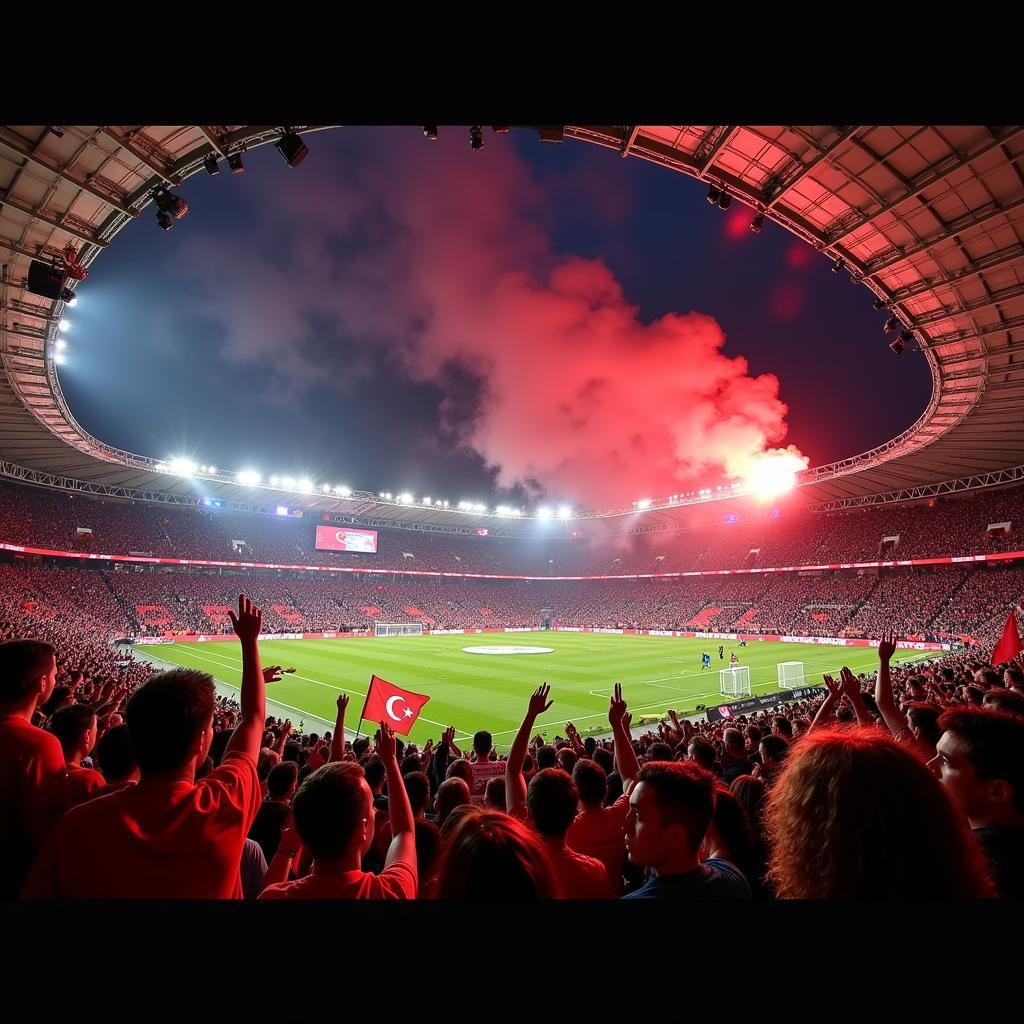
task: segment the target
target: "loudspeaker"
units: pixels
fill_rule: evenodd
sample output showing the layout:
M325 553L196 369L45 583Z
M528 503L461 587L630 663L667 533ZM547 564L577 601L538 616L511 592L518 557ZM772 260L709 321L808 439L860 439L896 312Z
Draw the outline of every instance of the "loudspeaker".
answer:
M60 299L64 276L63 271L55 268L51 265L34 259L30 264L28 276L28 290L35 294L52 299Z

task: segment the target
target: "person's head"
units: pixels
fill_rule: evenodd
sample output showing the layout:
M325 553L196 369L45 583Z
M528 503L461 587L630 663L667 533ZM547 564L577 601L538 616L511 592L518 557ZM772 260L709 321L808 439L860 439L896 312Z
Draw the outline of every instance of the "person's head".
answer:
M764 769L766 773L777 771L786 757L790 744L781 736L773 732L761 740L759 751Z
M482 730L475 733L473 739L473 750L479 760L487 760L492 749L493 745L493 738L491 733L485 730Z
M593 759L604 771L607 777L614 769L614 756L613 752L603 747L598 747L594 750Z
M1011 664L1004 669L1003 678L1005 686L1020 692L1024 693L1024 668L1016 664Z
M133 750L138 761L142 776L171 771L186 771L205 762L213 739L214 684L211 675L195 669L181 668L154 674L133 692L124 711Z
M999 673L993 669L985 669L980 674L980 682L984 689L989 689L993 687L998 687L1002 686L1002 681Z
M593 760L581 759L576 764L573 771L573 780L577 788L580 803L590 810L599 808L603 805L607 792L607 775L603 768Z
M877 730L861 728L852 730L834 729L812 732L795 745L766 802L765 823L771 840L770 879L780 898L830 899L942 899L983 897L992 893L980 851L946 793L914 753Z
M424 811L430 799L430 784L426 774L417 770L403 775L403 781L414 817L419 817Z
M365 781L375 795L380 795L386 776L386 771L384 763L376 753L365 758L363 765Z
M282 760L289 760L299 763L302 753L302 747L298 742L292 741L288 741L284 746L282 754Z
M280 802L288 802L295 794L298 784L298 764L290 761L282 761L270 770L267 780L267 790L269 799Z
M593 758L597 745L596 738L589 736L585 738L583 744L585 753L588 758Z
M745 749L743 733L739 729L730 727L725 730L723 737L723 742L726 752L734 756L742 756Z
M762 816L763 807L766 791L766 786L763 779L749 775L742 775L734 779L729 790L744 808L749 822L754 829L759 829Z
M433 875L437 859L441 846L441 835L440 831L435 823L419 817L415 822L415 842L420 891L422 891Z
M579 794L571 776L560 768L540 770L530 781L527 794L527 805L535 828L542 837L561 840L576 816L579 800Z
M662 741L657 741L651 744L648 753L649 760L656 761L664 761L673 759L673 749L669 744Z
M54 646L46 642L27 639L15 639L0 644L0 710L32 710L48 700L56 684L57 669Z
M571 775L574 768L578 760L578 756L572 748L568 747L564 747L556 753L556 767Z
M58 739L67 762L75 762L80 760L91 752L96 742L98 729L97 717L93 708L83 704L72 704L58 710L51 719L50 730Z
M755 867L755 845L754 832L743 805L723 782L717 782L715 789L714 812L703 845L708 856L714 856L728 860L736 865L750 881L754 881Z
M837 722L845 726L856 724L856 713L849 705L845 703L836 710L835 716Z
M946 711L938 721L942 734L936 748L936 757L928 763L955 803L975 826L988 824L1024 826L1024 761L1020 758L1024 748L1024 719L1009 713L992 710L963 708Z
M640 768L636 784L629 798L630 809L626 822L626 839L630 863L655 869L661 873L673 873L688 865L695 865L697 853L710 825L714 808L714 777L693 761L681 762L650 762Z
M445 821L455 808L465 804L470 804L471 798L471 789L464 779L457 777L447 778L438 788L435 797L434 806L439 827L443 827Z
M362 736L353 741L351 749L357 761L361 761L362 757L366 754L370 744L370 739L366 736Z
M556 752L553 746L546 745L538 748L536 756L537 771L555 767L557 762L556 759Z
M941 734L941 730L938 726L938 721L942 710L938 705L926 702L912 702L906 709L906 715L911 731L922 743L927 744L930 749L934 748Z
M506 798L505 779L498 777L488 779L485 790L485 804L489 807L503 812L506 811Z
M695 736L690 742L687 752L689 759L708 772L713 771L716 758L716 752L714 744L704 736Z
M353 761L330 762L312 772L297 790L292 803L295 827L302 841L316 861L361 860L373 843L375 822L372 791L366 781L364 769Z
M983 708L1011 713L1020 716L1024 716L1024 694L1011 689L1003 688L995 688L986 692L983 701Z
M437 898L464 901L501 901L516 902L550 900L556 896L555 882L544 845L530 828L508 815L496 811L484 810L461 820L448 837L438 870L437 883Z
M459 758L451 762L446 772L446 779L458 778L463 780L472 789L473 776L471 762L464 758Z
M746 749L751 752L757 752L760 741L762 737L762 730L756 725L750 724L745 727L744 732Z
M409 753L401 760L400 770L403 777L408 773L421 771L421 762L419 756L414 753Z
M124 782L138 777L138 763L132 750L127 725L122 724L107 730L97 743L96 754L100 769L108 785Z
M783 738L788 741L792 740L793 731L792 724L788 718L782 715L778 715L773 718L772 727L772 734Z
M266 748L262 748L257 761L257 776L261 783L267 780L272 769L282 761L281 757L276 751Z

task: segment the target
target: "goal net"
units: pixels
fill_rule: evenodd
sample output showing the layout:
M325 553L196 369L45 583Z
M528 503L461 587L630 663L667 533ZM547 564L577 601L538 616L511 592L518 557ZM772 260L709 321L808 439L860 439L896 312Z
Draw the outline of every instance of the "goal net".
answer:
M804 667L803 663L797 662L786 662L777 664L778 678L778 689L792 689L796 687L804 685Z
M720 695L734 697L732 696L750 695L751 691L749 666L737 666L720 670Z
M374 626L374 635L378 637L389 636L419 636L423 635L423 624L419 622L411 623L386 623L376 622Z

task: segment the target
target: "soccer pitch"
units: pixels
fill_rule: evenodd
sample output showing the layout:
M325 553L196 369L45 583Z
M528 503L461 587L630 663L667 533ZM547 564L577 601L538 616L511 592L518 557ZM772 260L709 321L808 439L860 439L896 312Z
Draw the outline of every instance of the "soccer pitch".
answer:
M521 722L530 694L542 680L550 683L554 705L539 719L535 730L549 740L564 732L564 722L572 720L581 732L607 732L607 710L614 683L621 682L636 727L641 716L659 716L672 707L681 716L694 713L698 703L710 706L729 702L719 695L719 669L728 666L730 651L735 651L742 665L749 666L753 694L777 691L777 662L803 661L806 685L820 685L823 672L837 675L844 664L856 673L875 670L878 658L874 649L752 642L745 648L725 640L725 660L718 660L718 640L623 635L538 632L262 642L262 663L297 670L267 688L268 700L283 706L294 723L305 720L305 731L321 731L335 720L337 695L343 691L351 696L345 727L356 729L372 673L402 688L431 696L408 739L422 744L428 738L438 739L442 728L454 724L461 748L479 728L491 730L497 750L506 751ZM241 655L237 642L170 643L142 651L163 661L202 669L232 688L241 686ZM551 653L486 655L465 653L463 647L510 646L552 647ZM705 650L712 655L712 670L701 672L700 657ZM900 651L896 660L919 658L923 652ZM375 731L375 723L363 722L363 733Z

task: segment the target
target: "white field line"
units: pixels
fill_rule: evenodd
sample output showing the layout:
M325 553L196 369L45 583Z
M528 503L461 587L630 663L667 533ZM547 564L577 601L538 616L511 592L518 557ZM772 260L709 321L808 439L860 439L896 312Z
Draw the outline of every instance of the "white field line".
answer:
M293 678L301 679L337 691L342 691L358 695L362 692L333 684L329 684L319 680L296 673L288 673ZM221 655L217 652L209 652L225 660L219 662L210 657L205 657L205 659L216 665L219 664L225 667L231 667L237 669L241 668L240 662L236 662L225 655ZM448 728L445 724L428 719L424 716L420 715L417 720L433 724L443 729ZM473 735L457 727L457 737L465 739L471 739ZM203 658L204 656L196 653L190 648L186 648L187 652L196 657ZM306 713L312 715L312 713L307 711ZM365 692L361 695L365 697ZM273 700L275 698L271 697L269 699Z

